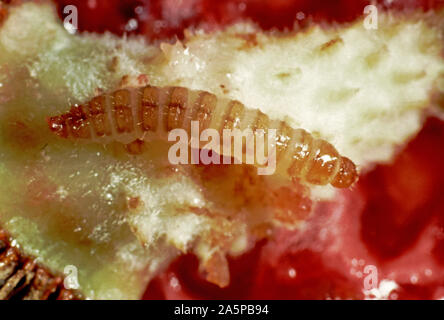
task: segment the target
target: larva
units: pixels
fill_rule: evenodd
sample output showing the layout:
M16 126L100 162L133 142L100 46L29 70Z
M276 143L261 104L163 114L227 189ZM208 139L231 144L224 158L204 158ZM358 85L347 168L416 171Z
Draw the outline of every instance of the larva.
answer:
M276 128L275 150L276 154L276 173L287 179L296 178L303 182L319 185L329 184L339 188L349 187L358 177L356 167L350 159L341 156L328 141L313 138L306 130L291 128L285 121L273 120L259 110L246 108L241 102L225 99L220 99L208 92L191 90L181 87L164 87L146 86L142 87L121 89L94 97L91 101L79 106L73 106L69 112L58 116L51 117L47 119L50 130L61 137L103 143L107 143L114 140L127 144L134 141L152 139L156 137L166 140L171 129L181 128L190 133L191 121L198 121L200 132L209 128L215 129L222 135L222 129L265 129Z

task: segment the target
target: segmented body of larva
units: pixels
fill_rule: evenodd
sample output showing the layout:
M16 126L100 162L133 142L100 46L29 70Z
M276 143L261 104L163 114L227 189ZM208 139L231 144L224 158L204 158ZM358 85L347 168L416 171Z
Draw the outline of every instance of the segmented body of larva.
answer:
M327 141L313 138L308 132L302 129L293 129L284 121L272 120L258 109L247 109L241 102L225 99L219 99L213 94L203 91L196 91L181 87L165 87L145 86L145 87L121 89L111 93L100 95L83 105L72 107L68 113L46 119L52 132L64 138L70 138L101 143L107 143L113 140L127 144L137 140L145 140L158 138L166 140L170 131L177 128L185 129L190 134L192 121L198 121L199 130L214 129L221 133L225 129L240 129L263 130L267 136L267 129L276 129L276 135L274 144L276 157L276 173L289 179L297 178L303 182L320 185L330 184L339 188L349 187L358 177L355 165L348 158L340 156L334 147Z

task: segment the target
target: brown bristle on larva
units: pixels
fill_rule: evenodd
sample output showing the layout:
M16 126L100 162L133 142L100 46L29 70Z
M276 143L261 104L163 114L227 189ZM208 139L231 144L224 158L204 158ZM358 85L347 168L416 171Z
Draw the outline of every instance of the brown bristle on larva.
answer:
M166 109L165 123L168 131L176 128L180 128L184 120L184 116L188 105L188 90L184 88L180 87L176 87L172 89L172 90L168 107Z
M230 130L238 128L239 129L242 118L244 114L245 109L244 107L240 102L236 101L230 101L228 105L227 113L222 123L222 129L228 129Z
M142 89L142 97L139 116L141 117L141 125L143 131L151 131L156 132L158 124L159 103L159 88L149 86Z
M126 132L129 133L134 130L134 124L132 112L131 105L130 91L123 89L114 92L110 97L110 103L113 113L113 117L116 129L118 133L122 133Z
M112 134L111 126L107 112L107 108L109 108L109 104L107 104L106 97L105 95L94 97L86 107L88 111L88 115L90 117L95 135L99 137L106 135L108 136Z
M66 114L48 118L49 129L60 137L107 143L106 136L116 141L128 144L132 141L146 139L144 132L148 131L159 134L160 138L167 140L168 132L179 127L190 133L191 121L198 121L200 130L215 129L223 136L223 130L248 128L258 130L276 129L276 139L274 143L276 150L277 172L285 178L291 180L295 178L310 184L323 185L330 184L339 188L346 188L353 184L358 178L356 167L350 159L341 156L333 146L325 140L313 138L310 133L302 129L293 128L284 121L271 121L267 115L258 110L248 109L239 101L220 99L208 92L191 90L181 87L161 87L148 86L140 88L117 89L114 93L97 96L84 106L74 107ZM126 149L137 155L142 150L140 142ZM136 130L136 125L140 125L140 130ZM91 140L91 131L95 137ZM218 150L225 156L224 151Z
M200 132L208 128L209 128L211 122L213 111L215 110L217 102L217 97L211 93L205 92L201 92L197 100L193 105L193 110L191 114L191 119L198 121Z

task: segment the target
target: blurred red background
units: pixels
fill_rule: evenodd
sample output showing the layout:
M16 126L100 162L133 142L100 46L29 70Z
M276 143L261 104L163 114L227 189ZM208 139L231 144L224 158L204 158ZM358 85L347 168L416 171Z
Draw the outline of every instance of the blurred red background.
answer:
M309 221L306 231L279 231L275 239L259 243L252 251L230 261L232 279L229 287L221 289L205 281L198 272L196 257L189 255L179 258L166 271L151 282L144 295L144 299L214 299L337 299L363 299L364 280L368 275L366 266L376 266L379 280L394 280L398 286L387 298L394 299L435 299L444 297L444 171L441 167L444 163L444 123L436 118L429 118L418 136L405 147L391 165L380 165L360 178L358 185L351 190L345 191L334 202L322 203ZM205 0L57 0L61 17L64 5L73 4L79 8L79 30L100 32L110 31L119 35L126 33L144 35L148 40L182 38L184 28L201 27L209 30L244 19L252 20L266 30L292 28L295 22L303 27L310 22L342 22L351 21L361 15L369 1L357 0L227 0L223 1ZM384 9L403 10L418 8L425 10L442 8L444 0L377 1Z

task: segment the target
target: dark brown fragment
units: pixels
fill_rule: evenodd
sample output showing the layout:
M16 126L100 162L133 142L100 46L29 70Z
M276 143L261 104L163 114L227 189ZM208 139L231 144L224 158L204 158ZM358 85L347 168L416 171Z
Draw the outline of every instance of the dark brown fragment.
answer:
M0 229L0 300L8 299L21 300L52 300L56 299L65 300L72 300L83 299L80 293L64 288L63 283L63 277L54 274L47 268L36 263L34 258L24 254L17 248L10 244L12 240L5 230Z

